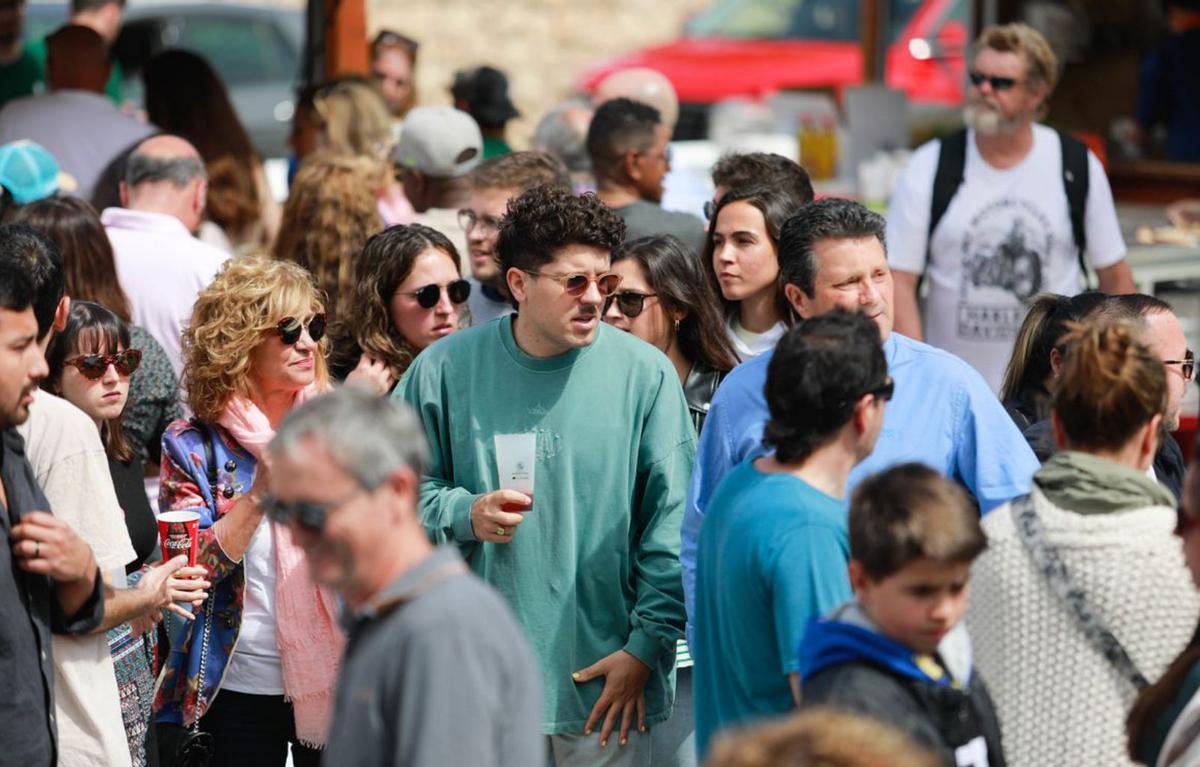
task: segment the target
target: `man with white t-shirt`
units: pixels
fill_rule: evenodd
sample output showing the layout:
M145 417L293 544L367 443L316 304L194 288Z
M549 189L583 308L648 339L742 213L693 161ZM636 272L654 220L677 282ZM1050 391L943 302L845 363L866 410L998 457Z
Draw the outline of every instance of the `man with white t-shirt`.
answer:
M970 74L972 84L964 114L967 130L920 146L902 174L888 211L887 243L895 281L896 331L955 353L979 370L994 390L998 389L1029 299L1040 291L1072 295L1079 291L1083 261L1098 273L1099 288L1110 295L1135 291L1108 182L1097 158L1077 141L1033 121L1043 113L1058 73L1055 55L1042 35L1024 24L987 27L978 40ZM923 334L917 295L919 282L926 270L930 281Z

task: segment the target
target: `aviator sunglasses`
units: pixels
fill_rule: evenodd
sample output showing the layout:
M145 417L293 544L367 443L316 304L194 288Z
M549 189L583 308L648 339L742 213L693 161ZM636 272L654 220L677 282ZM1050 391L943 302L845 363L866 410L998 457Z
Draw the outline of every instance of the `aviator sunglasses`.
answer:
M314 343L319 342L326 332L326 316L323 312L312 315L307 324L294 317L285 317L276 325L276 330L283 343L288 346L295 345L300 339L303 330L307 328L310 338Z
M468 281L461 279L444 285L430 284L413 291L399 293L402 295L414 297L422 308L430 309L436 306L440 298L441 291L444 287L451 302L456 305L460 305L468 299L472 287Z
M66 360L64 364L69 364L77 368L84 377L90 380L98 380L103 376L109 365L113 365L119 374L127 377L137 370L140 364L142 353L140 349L129 349L117 353L105 355L95 354L82 355Z
M630 319L636 318L643 312L646 298L657 297L657 294L650 294L633 291L624 291L607 296L603 311L606 313L615 301L621 314Z

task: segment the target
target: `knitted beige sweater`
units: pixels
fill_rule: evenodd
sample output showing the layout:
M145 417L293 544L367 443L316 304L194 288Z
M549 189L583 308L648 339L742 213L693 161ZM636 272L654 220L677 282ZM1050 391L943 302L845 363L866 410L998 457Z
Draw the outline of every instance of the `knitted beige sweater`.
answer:
M1009 767L1047 767L1051 765L1131 765L1125 754L1124 718L1136 691L1088 641L1034 564L1016 531L1009 504L991 511L982 521L990 547L974 565L967 622L976 652L976 663L993 696L1001 724L1005 754ZM1183 561L1179 540L1172 536L1175 510L1160 506L1118 513L1083 515L1055 508L1035 484L1032 494L1049 545L1057 548L1074 581L1147 679L1154 682L1186 644L1196 627L1200 601Z

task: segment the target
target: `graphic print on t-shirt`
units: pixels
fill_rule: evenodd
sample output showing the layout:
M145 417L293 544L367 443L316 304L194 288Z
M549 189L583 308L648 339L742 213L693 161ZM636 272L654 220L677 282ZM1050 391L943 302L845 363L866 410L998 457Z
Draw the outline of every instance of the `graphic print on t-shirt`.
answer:
M984 207L968 224L961 247L963 269L957 312L957 337L967 341L1000 341L1014 339L1025 314L1025 303L1042 289L1044 263L1054 244L1051 228L1045 214L1027 200L1003 198Z

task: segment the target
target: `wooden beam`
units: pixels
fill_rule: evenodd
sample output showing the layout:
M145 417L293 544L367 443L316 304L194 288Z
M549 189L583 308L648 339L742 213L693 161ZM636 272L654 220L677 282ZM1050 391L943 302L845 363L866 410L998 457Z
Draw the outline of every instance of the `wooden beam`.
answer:
M325 41L324 72L326 80L343 75L353 74L368 75L368 47L365 0L324 0L326 28Z
M884 82L887 46L887 30L889 25L887 0L858 0L860 21L860 46L863 64L863 83Z

